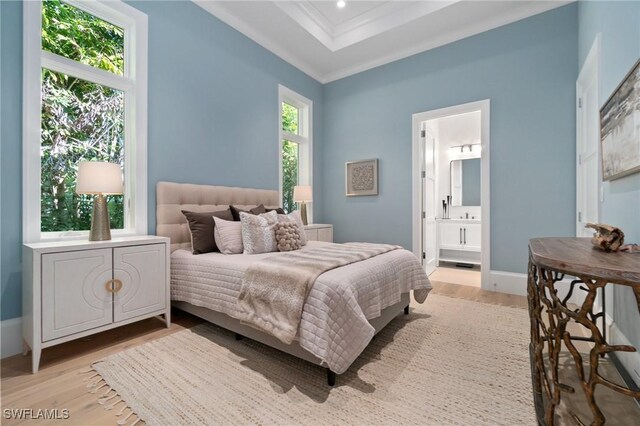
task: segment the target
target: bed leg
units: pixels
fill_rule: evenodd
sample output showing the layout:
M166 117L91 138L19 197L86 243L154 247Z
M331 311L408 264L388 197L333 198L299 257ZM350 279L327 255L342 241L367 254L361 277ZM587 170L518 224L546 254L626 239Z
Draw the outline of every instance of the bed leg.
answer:
M409 315L410 311L410 307L408 304L404 309L404 313L405 315Z
M235 333L235 340L237 341L242 340L243 336L241 334L237 333Z
M327 382L330 387L334 386L336 382L336 373L327 368L326 370L327 372Z

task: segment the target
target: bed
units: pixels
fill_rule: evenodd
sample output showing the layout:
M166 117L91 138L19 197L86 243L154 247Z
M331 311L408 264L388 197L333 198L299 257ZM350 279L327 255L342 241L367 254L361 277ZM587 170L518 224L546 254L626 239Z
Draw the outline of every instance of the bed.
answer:
M268 334L246 325L238 320L238 298L244 273L252 262L282 253L269 253L253 255L224 255L219 252L192 255L189 228L181 210L200 212L223 210L231 204L246 209L263 203L268 209L278 207L278 191L216 186L158 182L157 187L156 234L171 238L171 296L173 306L236 333L237 338L249 338L326 368L329 386L335 385L336 375L344 372L364 349L375 334L381 330L394 318L403 312L409 314L410 290L415 290L416 298L423 302L431 286L419 262L411 252L398 249L355 263L328 271L320 275L311 289L304 305L298 333L294 342L288 345ZM304 249L310 250L327 243L310 241Z

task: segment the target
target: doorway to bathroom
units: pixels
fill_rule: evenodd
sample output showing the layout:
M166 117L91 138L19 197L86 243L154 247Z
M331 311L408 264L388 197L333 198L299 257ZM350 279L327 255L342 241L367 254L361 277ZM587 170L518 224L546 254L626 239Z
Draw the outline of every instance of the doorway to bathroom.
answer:
M422 261L423 267L431 280L456 284L489 288L490 257L489 182L489 116L490 100L484 100L415 114L412 121L413 146L413 251Z

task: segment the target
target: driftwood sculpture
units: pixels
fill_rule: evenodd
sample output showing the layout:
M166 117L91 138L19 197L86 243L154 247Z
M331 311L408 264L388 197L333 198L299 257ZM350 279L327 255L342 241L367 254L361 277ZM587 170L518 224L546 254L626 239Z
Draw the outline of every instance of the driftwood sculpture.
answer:
M591 241L595 247L606 252L616 252L624 245L624 234L621 229L610 225L602 224L595 224L589 223L584 227L594 229L596 232Z

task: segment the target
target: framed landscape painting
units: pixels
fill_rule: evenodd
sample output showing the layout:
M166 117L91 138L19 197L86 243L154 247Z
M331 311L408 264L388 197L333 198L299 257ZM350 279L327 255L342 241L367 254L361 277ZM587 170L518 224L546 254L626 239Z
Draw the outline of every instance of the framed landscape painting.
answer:
M378 195L378 160L374 159L370 160L347 162L345 171L346 175L346 196Z
M600 111L601 131L601 149L603 178L605 181L614 180L630 174L640 172L640 59L612 94Z

